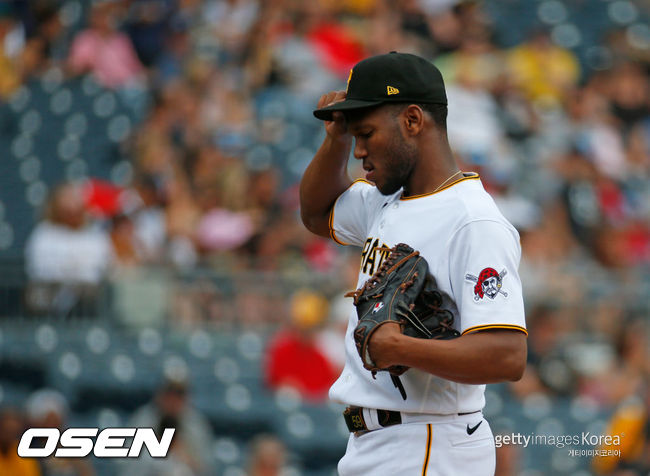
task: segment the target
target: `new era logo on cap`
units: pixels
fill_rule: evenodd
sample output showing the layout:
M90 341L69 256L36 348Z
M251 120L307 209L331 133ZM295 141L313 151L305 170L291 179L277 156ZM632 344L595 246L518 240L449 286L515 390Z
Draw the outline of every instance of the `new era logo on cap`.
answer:
M441 73L429 60L412 54L392 52L387 54L375 56L365 59L355 65L349 76L348 81L345 100L329 106L315 110L314 114L318 119L331 120L333 111L348 111L376 106L385 103L402 103L409 102L414 103L447 104L445 88Z

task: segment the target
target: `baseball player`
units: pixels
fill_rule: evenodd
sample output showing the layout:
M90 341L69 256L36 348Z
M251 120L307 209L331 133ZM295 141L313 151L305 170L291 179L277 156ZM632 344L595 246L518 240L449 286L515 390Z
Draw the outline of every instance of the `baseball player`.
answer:
M447 100L442 76L435 66L419 56L394 52L365 59L352 68L346 90L322 95L314 115L325 122L326 138L302 177L300 189L302 218L306 228L341 244L361 247L360 286L372 275L386 256L386 249L403 242L420 251L442 291L450 295L457 304L460 318L453 325L462 335L452 340L428 340L403 335L398 324L389 323L378 328L369 341L370 358L382 369L398 364L411 368L400 377L403 388L399 392L389 372L372 373L365 369L354 345L353 331L359 318L352 312L346 336L346 366L330 390L330 399L349 405L344 415L351 432L345 455L337 465L340 475L487 475L495 473L495 452L492 431L482 415L485 384L520 380L525 367L527 335L518 266L521 252L518 233L501 214L477 174L459 171L448 143L446 131ZM355 158L363 162L366 178L351 182L347 174L347 162L351 149Z

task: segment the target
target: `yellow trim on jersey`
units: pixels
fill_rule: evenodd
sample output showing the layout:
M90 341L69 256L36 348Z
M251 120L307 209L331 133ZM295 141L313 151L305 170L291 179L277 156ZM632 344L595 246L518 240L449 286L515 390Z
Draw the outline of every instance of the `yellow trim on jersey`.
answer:
M358 182L362 182L368 184L372 186L376 186L371 182L363 178L357 178L359 179L355 179L350 186L350 187L356 183Z
M425 457L423 466L422 471L422 476L426 476L430 457L432 437L432 425L427 423L427 441L426 446Z
M405 197L401 196L400 201L412 200L433 195L441 192L463 181L479 179L480 177L478 173L472 172L467 173L471 175L465 175L457 180L452 182L436 191L422 194Z
M328 223L330 238L338 244L345 246L349 245L348 244L341 241L336 237L334 228L333 227L334 210L335 206L332 206L330 213Z
M462 335L479 331L490 329L505 329L514 330L522 332L527 336L528 334L527 330L523 327L517 325L505 324L490 324L486 325L480 325L471 327L462 332Z
M336 237L335 232L333 225L334 216L334 212L336 204L340 196L335 200L334 204L330 210L328 222L329 233L332 240L336 242L337 244L345 246L349 246L349 244L341 241ZM346 190L346 191L356 183L359 182L363 182L372 185L371 183L364 179L360 178L353 181Z

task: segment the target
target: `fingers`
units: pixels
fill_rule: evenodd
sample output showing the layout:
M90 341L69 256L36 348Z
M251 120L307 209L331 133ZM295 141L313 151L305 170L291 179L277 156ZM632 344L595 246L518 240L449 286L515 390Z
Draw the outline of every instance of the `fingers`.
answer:
M328 106L344 100L346 96L346 91L331 91L321 96L317 104L317 108L320 108Z
M324 121L325 125L325 129L330 137L342 137L347 135L347 127L345 122L345 118L342 112L334 111L332 115L332 121ZM343 101L346 97L346 91L331 91L321 96L316 107L319 109Z
M346 91L341 90L335 92L333 100L332 99L331 104L343 101L346 97Z

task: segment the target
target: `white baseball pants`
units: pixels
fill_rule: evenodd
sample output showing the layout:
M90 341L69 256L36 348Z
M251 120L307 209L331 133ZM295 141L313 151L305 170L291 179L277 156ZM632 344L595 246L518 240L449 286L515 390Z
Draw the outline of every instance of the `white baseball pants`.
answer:
M345 456L338 463L338 473L342 476L493 476L495 471L495 448L493 434L488 423L480 412L467 415L433 416L420 416L411 420L427 420L410 422L408 418L402 418L405 423L375 430L360 435L350 434Z

